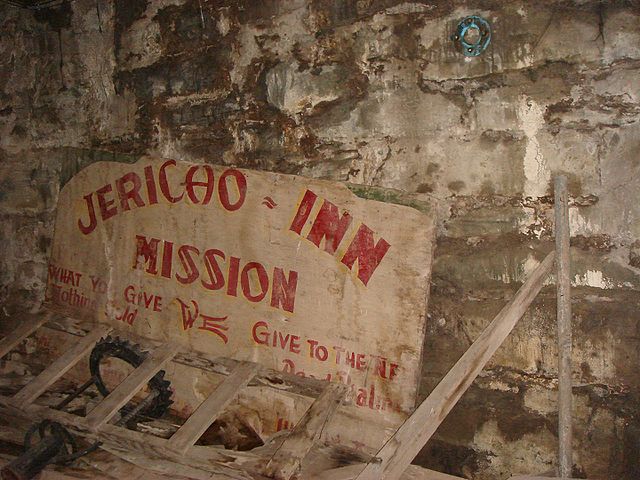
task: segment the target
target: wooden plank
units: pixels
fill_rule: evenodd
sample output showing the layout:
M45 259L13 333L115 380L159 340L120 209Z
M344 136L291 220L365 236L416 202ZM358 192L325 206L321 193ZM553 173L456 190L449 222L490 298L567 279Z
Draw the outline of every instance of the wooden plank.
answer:
M107 448L105 452L95 452L88 456L83 457L75 462L70 473L71 477L65 477L71 480L79 480L80 478L95 479L99 478L137 480L187 480L191 477L185 477L186 472L182 472L182 476L172 475L168 477L161 474L154 473L147 469L142 468L133 462L124 461L120 458L109 453ZM0 440L15 444L22 441L26 430L31 424L31 422L25 423L24 428L14 428L14 426L4 426L0 431ZM40 480L48 480L48 473L53 466L46 466L37 478ZM78 476L86 471L88 473L86 477ZM89 471L89 467L96 470ZM207 479L211 480L211 473ZM101 476L100 471L106 476ZM1 455L0 457L8 458Z
M280 480L289 480L298 470L302 461L319 438L345 396L347 390L345 385L336 383L330 383L319 397L310 407L288 436L284 440L282 444L273 455L266 468L266 474Z
M530 276L513 298L500 312L445 376L425 400L380 450L376 456L380 463L368 463L364 470L357 476L357 480L376 480L382 478L389 480L399 479L404 471L434 433L450 411L480 372L514 327L541 289L554 264L555 252L551 252Z
M58 380L92 349L96 342L109 333L113 328L102 325L97 327L68 350L51 364L34 379L19 391L13 398L14 404L19 405L31 403L43 393L47 388Z
M103 445L102 449L124 460L128 463L137 467L141 467L148 473L152 475L151 471L158 473L169 475L173 478L182 478L194 480L211 480L212 476L211 472L184 465L176 464L170 461L157 458L151 458L144 454L130 449L108 445ZM221 478L229 479L225 476Z
M555 178L555 238L557 255L556 262L557 316L558 334L558 375L559 387L558 398L559 418L558 422L559 438L559 473L561 477L569 477L572 473L572 378L571 353L572 347L571 316L571 283L570 260L570 236L568 202L567 177L560 175Z
M464 478L447 474L436 471L423 468L416 465L410 465L403 473L400 480L466 480Z
M96 471L88 468L82 469L76 466L73 471L68 474L54 470L55 466L53 465L47 465L37 476L37 480L115 480L115 477L112 476L105 473L96 472ZM0 458L0 468L3 468L9 464L14 457L1 455L5 458ZM126 477L129 479L134 480L130 477ZM8 475L7 478L11 478Z
M513 476L508 480L577 480L579 479L564 477L551 477L539 476L519 475L515 475L517 476Z
M249 452L235 451L206 446L194 446L185 454L179 454L168 447L168 441L161 438L109 424L104 425L99 431L92 430L88 426L85 418L35 404L27 405L24 410L19 409L12 404L9 397L0 396L0 412L9 417L16 416L33 420L48 419L61 423L73 433L84 437L90 440L98 440L113 448L139 452L144 457L148 458L151 464L155 460L166 460L206 470L216 474L225 475L229 478L240 480L259 479L263 478L257 471L264 463L264 459ZM251 476L244 471L252 471Z
M328 470L309 477L309 480L353 480L365 468L365 463L360 463ZM414 465L410 465L403 473L400 478L402 480L465 480L464 478L446 474L432 470L427 469Z
M250 363L243 363L236 367L233 371L205 400L178 430L171 438L169 443L171 448L183 453L194 444L230 402L236 397L238 392L252 380L259 368L258 364Z
M9 334L0 340L0 359L8 353L22 341L29 336L50 319L51 315L52 314L41 313L37 314L28 314L28 317L18 325L18 327Z
M175 344L167 343L152 352L145 361L128 376L101 402L86 416L86 421L89 428L96 430L109 421L138 391L145 384L176 354L178 348Z

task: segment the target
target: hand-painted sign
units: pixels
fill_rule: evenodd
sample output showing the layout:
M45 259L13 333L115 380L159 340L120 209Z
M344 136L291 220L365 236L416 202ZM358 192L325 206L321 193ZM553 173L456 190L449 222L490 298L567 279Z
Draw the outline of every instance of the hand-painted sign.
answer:
M354 404L368 415L402 417L414 407L420 370L433 240L433 219L411 208L358 198L343 185L292 176L156 159L143 159L133 165L105 162L93 164L78 174L61 190L49 274L47 301L79 317L97 319L154 339L177 341L197 351L257 362L274 369L348 383Z

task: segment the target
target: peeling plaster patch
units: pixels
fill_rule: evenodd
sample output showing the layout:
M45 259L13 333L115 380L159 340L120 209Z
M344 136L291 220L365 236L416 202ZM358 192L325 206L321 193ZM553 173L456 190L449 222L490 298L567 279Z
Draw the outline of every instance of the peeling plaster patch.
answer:
M227 35L229 32L231 28L231 24L229 19L225 14L225 13L221 11L220 16L216 23L217 28L220 33L223 37Z
M526 389L524 396L524 407L535 412L547 415L556 413L558 408L557 403L557 389L542 388L534 385Z
M589 366L591 373L595 378L602 379L612 379L616 377L615 356L616 346L620 343L619 339L616 339L611 331L605 330L600 338L595 342L589 339L585 340L584 352L594 352L581 359L576 359L576 363L580 363L580 361L586 362Z
M391 14L406 14L411 13L411 14L428 12L434 9L436 5L429 5L418 3L406 2L399 5L386 9L384 13Z
M529 256L526 260L523 265L524 274L525 278L528 278L533 271L541 264L538 260L531 256Z
M577 208L569 208L569 220L570 228L572 235L591 235L599 231L589 220L582 216Z
M494 452L489 458L493 471L517 473L523 473L532 470L531 457L536 458L535 462L539 469L544 471L555 464L555 452L545 447L558 441L555 436L545 428L535 434L526 434L515 441L506 441L500 431L497 421L492 419L484 423L480 429L475 433L473 441L480 449ZM523 452L527 452L526 456Z
M223 89L217 89L210 92L187 94L189 95L175 95L168 98L165 103L169 106L179 106L185 103L192 105L197 105L208 102L219 100L225 97L228 92Z
M427 51L435 47L446 34L445 28L445 24L446 23L439 19L438 20L426 21L424 27L418 31L418 41L421 47ZM426 78L430 76L425 74Z
M236 42L233 47L231 56L233 66L229 73L232 83L242 88L247 78L247 69L255 59L259 58L261 54L260 49L256 41L256 36L260 34L255 28L245 25L241 25L238 33L236 37Z
M496 379L489 382L489 386L492 390L504 392L519 393L520 389L517 385L511 385L505 382Z
M330 102L338 99L342 93L340 86L343 75L342 69L334 65L323 67L319 74L313 74L309 72L299 72L299 66L296 61L291 63L281 63L269 71L266 76L267 90L267 98L270 104L291 115L297 114L325 102Z
M572 283L572 285L577 286L586 286L604 289L611 289L615 287L615 286L611 280L604 278L602 271L592 270L586 270L585 274L576 274Z
M162 54L160 25L155 21L156 14L164 8L174 5L181 5L185 3L185 0L163 0L155 2L150 2L147 7L143 15L137 20L126 30L122 32L121 45L121 49L119 53L120 67L126 70L132 70L138 68L142 68L153 64L161 58Z
M534 331L534 333L526 336L526 341L517 341L511 344L513 354L509 355L508 362L515 365L525 373L534 374L539 370L539 363L545 363L545 358L548 354L546 351L546 347L543 342L542 334L538 331Z
M517 226L518 230L521 234L534 233L538 239L541 237L542 233L544 233L544 227L541 222L536 216L535 210L531 208L526 208L522 207L522 214L517 220Z
M361 184L368 185L373 185L385 162L389 158L391 151L387 139L375 139L358 149L360 154L351 162L351 170L355 172L350 181Z
M159 121L154 121L154 129L157 133L157 145L156 150L159 155L165 158L181 158L181 153L177 147L176 142L173 138L169 130L163 128ZM151 153L156 153L152 151Z
M515 68L518 69L528 68L535 64L535 56L533 53L533 49L531 43L525 43L516 47L514 57L517 59Z
M490 274L490 277L495 280L500 281L506 284L515 283L525 281L528 277L540 264L540 263L537 259L530 255L529 255L525 261L518 264L515 269L505 263L504 269L498 274Z
M524 161L524 167L525 181L524 192L526 196L537 197L544 196L550 179L550 172L542 154L537 136L538 132L545 122L544 115L546 108L539 105L532 99L522 94L519 98L517 109L517 113L520 125L527 139Z

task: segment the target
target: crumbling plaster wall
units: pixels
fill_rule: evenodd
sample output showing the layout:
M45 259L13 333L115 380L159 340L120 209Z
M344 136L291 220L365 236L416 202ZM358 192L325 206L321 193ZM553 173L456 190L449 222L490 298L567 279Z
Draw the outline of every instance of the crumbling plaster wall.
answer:
M204 0L77 0L58 9L34 13L0 5L0 244L0 299L5 313L36 307L42 298L53 217L60 184L82 166L99 159L131 160L144 153L388 187L439 200L439 235L433 276L421 393L425 397L553 245L551 179L558 170L570 175L574 284L575 474L593 478L640 479L639 455L640 275L640 6L635 1L470 1L408 2L389 0L208 1ZM536 473L554 469L557 444L555 314L555 292L550 284L416 461L426 466L475 479L506 479L509 473ZM464 58L448 39L461 17L477 13L492 22L493 42L479 58Z

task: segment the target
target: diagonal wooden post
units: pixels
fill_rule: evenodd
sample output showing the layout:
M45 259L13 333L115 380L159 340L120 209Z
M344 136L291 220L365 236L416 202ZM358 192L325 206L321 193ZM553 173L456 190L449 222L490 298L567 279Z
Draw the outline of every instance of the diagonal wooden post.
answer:
M561 477L566 478L572 477L572 378L571 355L572 343L571 320L571 301L570 290L571 286L570 271L570 236L568 208L567 177L559 174L555 179L555 237L557 254L556 259L557 314L558 334L558 370L559 392L558 402L559 414L559 472Z
M347 386L337 383L329 383L322 393L309 408L288 436L278 448L267 465L265 471L268 476L280 480L288 480L297 472L302 462L313 446L320 438L323 430L333 417L347 392Z
M380 450L376 455L376 462L370 462L357 477L357 480L397 480L426 443L431 437L445 418L506 338L542 288L545 280L553 268L555 252L551 252L528 278L513 298L499 313L422 403Z

